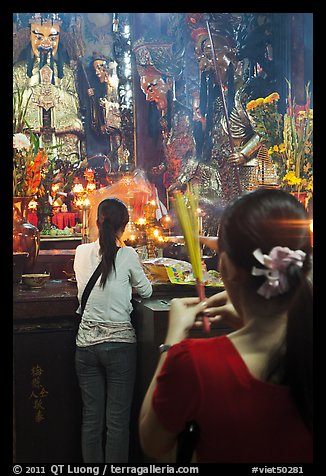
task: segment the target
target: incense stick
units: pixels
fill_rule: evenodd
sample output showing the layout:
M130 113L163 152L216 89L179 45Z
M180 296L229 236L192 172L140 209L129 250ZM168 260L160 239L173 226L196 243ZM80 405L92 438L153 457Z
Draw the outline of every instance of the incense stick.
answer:
M190 262L192 266L194 276L196 280L196 287L197 293L201 301L205 299L205 288L203 282L203 273L199 237L198 212L198 189L194 188L191 184L188 184L186 192L183 193L179 191L175 192L173 202L177 217L183 233L184 239ZM210 328L210 323L207 316L203 315L203 328L205 332L209 332Z

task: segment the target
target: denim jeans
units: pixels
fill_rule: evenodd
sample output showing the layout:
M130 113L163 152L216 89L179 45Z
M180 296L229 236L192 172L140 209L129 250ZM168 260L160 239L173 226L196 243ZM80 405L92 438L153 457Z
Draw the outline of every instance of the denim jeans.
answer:
M129 450L129 429L130 415L136 371L136 343L107 342L86 347L76 347L75 362L77 375L81 392L83 405L82 424L82 455L85 463L127 463Z

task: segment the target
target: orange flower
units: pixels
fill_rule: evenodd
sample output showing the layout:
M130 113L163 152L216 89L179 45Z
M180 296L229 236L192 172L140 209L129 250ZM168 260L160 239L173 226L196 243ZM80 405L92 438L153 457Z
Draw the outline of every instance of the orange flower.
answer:
M248 111L252 110L256 108L256 102L255 100L251 100L246 106L246 108Z
M276 92L275 92L271 94L265 98L264 99L264 104L266 104L278 101L280 98L279 94Z
M26 168L25 176L23 186L23 192L25 196L30 196L36 194L41 181L41 170L43 165L47 159L47 155L44 150L45 149L40 148L34 158L35 159L31 158Z
M47 155L44 150L43 148L40 148L37 153L34 159L34 164L39 167L40 167L45 163L47 159Z

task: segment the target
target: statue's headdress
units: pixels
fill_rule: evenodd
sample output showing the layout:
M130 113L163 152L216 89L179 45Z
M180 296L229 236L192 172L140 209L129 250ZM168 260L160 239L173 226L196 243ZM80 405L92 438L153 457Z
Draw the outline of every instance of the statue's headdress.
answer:
M59 13L33 13L31 18L29 20L29 24L34 24L32 23L39 24L47 24L49 23L62 25L62 20L59 15Z
M236 48L237 44L236 39L236 26L239 19L231 14L227 13L213 13L206 16L207 21L208 20L211 33L215 48L218 49L219 45L227 45L233 53L234 60L236 56ZM195 42L195 51L198 58L204 55L204 49L209 39L209 34L206 25L192 30L191 35ZM207 64L202 63L203 70Z
M180 62L180 57L173 50L173 44L170 39L166 40L162 39L145 40L144 38L139 38L134 44L133 49L136 60L137 70L140 76L149 75L163 75L168 77L172 77L176 79L180 76L182 69Z
M201 22L204 15L203 13L187 13L186 16L186 22L190 29L194 29L199 27Z
M93 51L91 58L91 61L102 60L108 62L113 60L109 58L109 57L97 51Z
M227 40L231 47L236 47L236 33L238 26L240 22L240 18L235 15L231 13L212 13L207 15L207 19L209 23L213 39L218 38L223 38Z

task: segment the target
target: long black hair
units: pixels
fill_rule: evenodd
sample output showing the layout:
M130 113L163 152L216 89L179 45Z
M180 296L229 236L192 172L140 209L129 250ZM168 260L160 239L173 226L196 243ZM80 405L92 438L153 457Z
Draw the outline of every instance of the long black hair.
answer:
M104 287L108 276L113 268L115 272L115 260L118 249L117 242L119 232L123 231L129 221L129 214L126 205L120 200L116 198L107 198L100 203L98 207L97 222L99 230L99 239L102 268L100 283L100 286Z
M248 278L246 282L246 292L250 293L250 301L260 306L262 317L273 318L273 310L287 311L287 325L284 351L275 364L275 356L271 358L266 372L267 380L270 380L274 372L282 370L281 383L289 385L292 395L300 413L309 428L311 428L313 411L312 403L313 385L313 345L312 284L309 278L312 264L312 253L309 216L303 205L292 195L280 189L267 189L261 188L236 198L225 210L220 221L219 232L219 250L226 252L234 263L248 272ZM286 270L289 290L283 294L272 297L268 300L258 294L257 289L263 284L265 276L251 276L251 269L258 264L253 254L254 249L260 248L263 254L269 254L272 248L278 246L287 247L293 250L301 250L306 253L302 268L291 263Z

